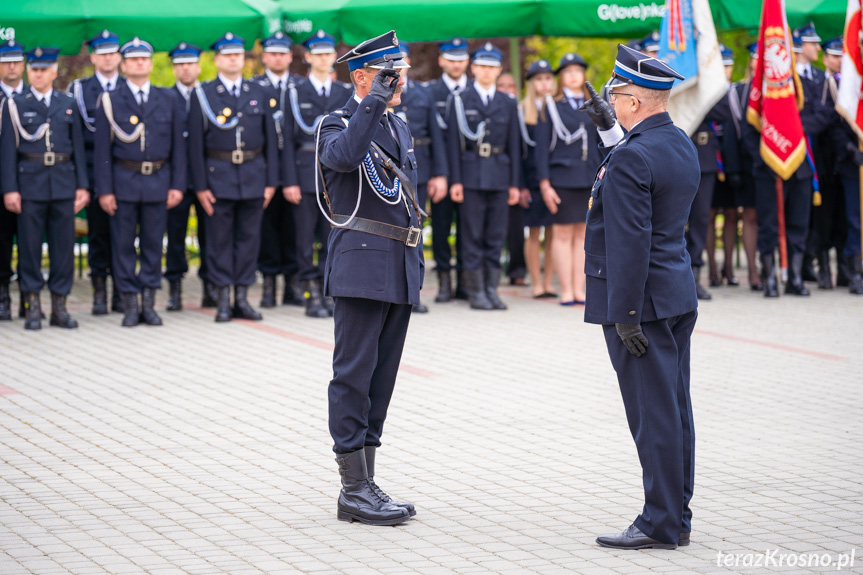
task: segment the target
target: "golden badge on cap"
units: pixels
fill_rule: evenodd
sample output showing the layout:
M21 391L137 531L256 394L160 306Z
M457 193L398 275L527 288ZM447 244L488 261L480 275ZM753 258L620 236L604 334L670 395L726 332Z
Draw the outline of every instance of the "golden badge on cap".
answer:
M134 115L130 117L129 121L132 125L136 125L139 121L139 118L136 116Z
M277 102L275 98L271 98L269 101L270 106L271 108L276 106L277 104Z
M218 124L224 124L226 120L225 116L221 115L217 116L217 118Z
M222 115L226 117L230 117L232 113L232 112L230 108L227 107L223 109L222 114Z

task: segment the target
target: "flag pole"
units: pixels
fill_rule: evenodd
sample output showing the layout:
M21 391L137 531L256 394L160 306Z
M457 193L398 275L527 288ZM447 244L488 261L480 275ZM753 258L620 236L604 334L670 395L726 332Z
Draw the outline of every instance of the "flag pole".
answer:
M787 277L788 261L787 249L786 230L784 208L784 187L782 177L776 176L775 186L776 190L777 214L779 247L780 259L781 277L784 281Z

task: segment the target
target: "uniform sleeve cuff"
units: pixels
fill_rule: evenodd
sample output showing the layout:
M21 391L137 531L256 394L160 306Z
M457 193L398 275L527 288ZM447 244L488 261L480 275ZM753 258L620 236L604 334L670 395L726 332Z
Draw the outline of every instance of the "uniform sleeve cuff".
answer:
M607 148L615 146L624 136L624 132L619 123L616 123L611 129L604 131L597 129L599 135L603 143L603 146Z

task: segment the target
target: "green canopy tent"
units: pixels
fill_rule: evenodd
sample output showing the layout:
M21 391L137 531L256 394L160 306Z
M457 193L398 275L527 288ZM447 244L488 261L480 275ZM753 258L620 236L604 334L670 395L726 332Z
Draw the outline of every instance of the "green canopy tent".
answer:
M267 35L281 28L281 8L272 0L148 0L145 4L112 0L10 0L0 2L0 39L16 39L27 47L38 45L61 47L61 54L71 55L79 53L82 42L105 28L115 31L123 42L136 34L151 43L157 51L167 51L181 40L205 47L227 30L245 38L247 48L251 48L257 38Z

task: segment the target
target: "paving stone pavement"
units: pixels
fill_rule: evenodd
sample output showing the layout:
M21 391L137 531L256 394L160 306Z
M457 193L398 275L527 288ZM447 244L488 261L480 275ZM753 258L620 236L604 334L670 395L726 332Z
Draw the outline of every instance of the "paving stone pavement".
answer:
M336 521L334 505L340 484L326 424L326 386L331 375L332 321L307 319L296 306L263 311L264 321L214 324L212 311L199 309L198 281L186 280L186 311L163 313L164 327L120 328L120 315L90 316L88 282L78 279L69 307L82 326L71 332L45 326L41 332L25 332L21 320L0 323L0 574L121 574L438 573L792 573L837 571L837 566L802 565L799 554L815 553L832 564L854 551L856 561L842 571L863 573L863 425L861 329L863 301L842 290L768 301L744 287L713 289L714 301L703 303L693 340L692 383L697 439L692 545L673 551L614 551L595 546L596 535L625 529L641 508L642 494L638 461L600 328L582 323L582 311L531 298L528 288L503 288L508 312L474 312L464 303L432 304L433 287L423 292L432 312L412 319L402 367L378 459L378 481L386 491L417 504L417 518L398 527L372 527ZM777 554L793 554L779 567Z

